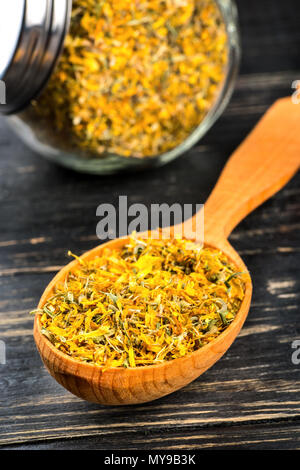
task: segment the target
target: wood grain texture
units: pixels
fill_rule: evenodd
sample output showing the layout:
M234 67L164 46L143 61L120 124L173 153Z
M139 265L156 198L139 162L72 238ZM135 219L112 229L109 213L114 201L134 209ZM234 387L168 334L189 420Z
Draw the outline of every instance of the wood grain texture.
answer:
M205 205L205 237L215 243L228 237L237 224L259 205L280 190L300 168L300 135L298 129L300 118L300 107L292 102L291 97L287 97L276 101L270 108L247 137L239 146L227 162L221 174L213 191Z
M95 246L96 207L103 202L117 203L119 194L128 195L128 202L159 203L201 203L206 200L227 158L246 136L261 116L276 99L290 94L292 81L300 78L300 12L297 1L256 0L249 2L239 1L243 50L241 74L232 100L223 116L204 139L182 158L159 170L126 176L98 178L75 174L49 164L23 147L0 119L0 339L6 342L7 364L0 367L0 444L6 448L131 449L173 448L286 449L299 448L300 411L300 366L292 363L292 341L300 339L299 316L300 269L299 174L284 189L249 216L231 235L230 242L243 258L251 273L254 286L252 306L241 334L223 358L197 380L176 393L145 405L106 408L79 400L67 392L52 379L42 365L32 338L32 321L27 312L36 306L43 290L58 269L67 263L66 250L70 249L79 254Z

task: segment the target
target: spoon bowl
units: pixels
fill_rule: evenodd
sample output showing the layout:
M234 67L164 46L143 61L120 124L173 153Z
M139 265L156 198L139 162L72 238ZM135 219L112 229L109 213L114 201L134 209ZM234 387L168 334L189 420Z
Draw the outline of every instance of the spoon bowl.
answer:
M299 168L300 160L300 136L296 129L300 119L300 106L293 105L288 97L275 103L248 137L230 158L205 206L204 245L223 251L239 271L247 271L245 264L227 239L234 227L251 211L281 188ZM159 398L183 387L198 377L215 363L228 349L238 334L247 316L251 302L252 286L250 275L245 282L245 294L240 309L232 323L216 338L196 351L183 357L155 365L130 368L105 368L92 364L80 362L56 349L48 339L41 333L40 316L36 315L34 325L34 338L41 357L50 374L63 386L75 395L86 400L107 405L117 405L142 403ZM48 285L39 302L38 309L42 309L48 299L52 296L57 284L61 284L69 273L78 267L79 261L75 259L60 271ZM128 242L128 236L108 242L89 251L81 256L81 260L89 260L99 255L104 248L118 249ZM172 237L177 233L184 234L184 238L195 240L190 228L196 223L195 215L191 220L172 228Z
M158 365L129 368L113 368L105 369L97 365L80 362L61 352L41 333L40 320L38 314L35 319L34 336L37 347L47 369L56 380L68 390L80 398L93 402L109 405L136 404L154 400L177 390L191 382L215 363L226 351L232 343L239 332L249 311L252 289L251 281L249 277L245 284L245 295L239 311L233 322L216 339L194 352L184 357L164 362ZM40 301L38 308L41 309L52 295L56 285L63 283L68 273L80 267L77 259L70 263L59 272L49 284ZM116 249L121 247L128 242L129 238L122 238L108 242L85 253L81 258L86 261L98 256L104 248ZM238 271L246 271L246 267L240 257L227 242L226 247L215 246L208 244L208 246L222 250L235 265Z

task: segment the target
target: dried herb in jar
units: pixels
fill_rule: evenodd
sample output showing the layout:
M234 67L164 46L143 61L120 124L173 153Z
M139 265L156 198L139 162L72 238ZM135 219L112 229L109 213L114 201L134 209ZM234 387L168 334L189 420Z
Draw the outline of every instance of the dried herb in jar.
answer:
M129 243L121 249L113 249L105 248L99 256L89 261L84 261L78 257L80 264L75 271L70 272L64 284L58 286L53 296L47 301L42 310L33 312L39 314L43 334L61 351L78 360L96 364L105 367L135 367L157 364L187 355L213 340L233 321L239 309L244 296L245 274L236 272L236 269L222 252L209 248L201 248L182 239L167 240L141 239L131 237Z
M45 90L34 105L33 114L37 119L45 118L53 129L53 137L69 142L87 152L100 157L108 153L141 158L159 155L181 144L201 122L214 103L224 77L228 56L228 49L226 28L219 10L214 0L73 0L73 5L70 29L61 58Z

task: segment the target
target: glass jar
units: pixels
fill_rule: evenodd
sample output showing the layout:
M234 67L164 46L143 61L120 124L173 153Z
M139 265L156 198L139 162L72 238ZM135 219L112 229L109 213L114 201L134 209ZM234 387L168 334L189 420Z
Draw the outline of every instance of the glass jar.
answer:
M28 83L27 97L14 106L6 106L8 121L14 130L27 145L41 155L55 162L78 171L99 174L110 174L121 170L154 167L167 163L185 152L205 134L223 111L231 95L239 61L239 41L236 10L232 0L146 0L142 2L127 0L72 0L53 0L53 12L58 1L61 9L56 20L56 28L51 27L45 36L46 20L39 31L44 33L44 43L56 41L50 52L45 48L43 59L46 63L35 71L40 83L35 83L31 90ZM26 0L17 0L26 4Z

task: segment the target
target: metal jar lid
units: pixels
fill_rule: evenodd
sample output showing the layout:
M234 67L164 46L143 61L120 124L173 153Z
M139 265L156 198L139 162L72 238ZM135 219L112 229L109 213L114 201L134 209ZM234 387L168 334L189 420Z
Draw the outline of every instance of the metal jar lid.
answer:
M22 110L41 90L49 78L61 51L69 25L72 4L72 0L9 0L0 9L0 75L2 96L5 91L5 96L0 97L0 114L10 114Z

